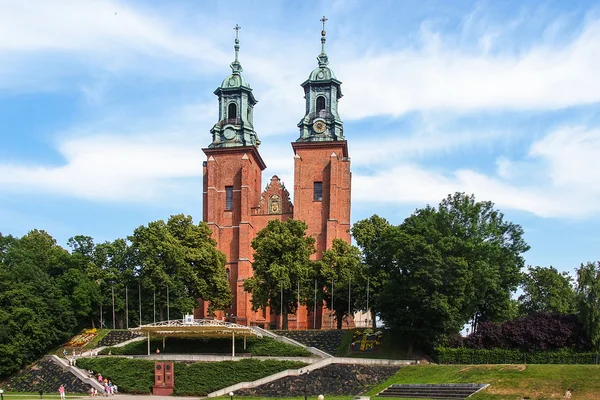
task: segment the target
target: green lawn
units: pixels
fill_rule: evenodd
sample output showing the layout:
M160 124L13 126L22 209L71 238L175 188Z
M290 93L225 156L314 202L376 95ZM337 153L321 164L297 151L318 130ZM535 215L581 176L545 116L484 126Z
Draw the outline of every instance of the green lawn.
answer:
M404 368L386 382L375 387L365 394L372 396L394 383L404 383L408 384L423 383L487 383L491 386L470 398L474 400L519 400L523 397L540 400L561 398L569 387L573 389L573 398L580 399L600 399L600 365L454 365L450 366L424 365Z

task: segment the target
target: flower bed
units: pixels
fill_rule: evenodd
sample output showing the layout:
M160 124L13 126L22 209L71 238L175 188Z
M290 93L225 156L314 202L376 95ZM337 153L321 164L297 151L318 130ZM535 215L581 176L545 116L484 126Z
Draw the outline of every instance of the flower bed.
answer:
M85 332L74 337L66 344L66 347L75 348L79 348L84 346L97 336L96 329L89 329L91 330L86 330Z

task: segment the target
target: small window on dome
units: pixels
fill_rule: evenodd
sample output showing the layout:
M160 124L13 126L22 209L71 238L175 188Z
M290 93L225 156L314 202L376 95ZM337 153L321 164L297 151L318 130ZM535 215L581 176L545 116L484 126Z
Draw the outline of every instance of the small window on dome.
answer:
M230 103L228 106L228 119L236 119L237 117L237 108L236 103Z
M316 100L316 112L319 113L325 110L325 97L321 96L318 96Z

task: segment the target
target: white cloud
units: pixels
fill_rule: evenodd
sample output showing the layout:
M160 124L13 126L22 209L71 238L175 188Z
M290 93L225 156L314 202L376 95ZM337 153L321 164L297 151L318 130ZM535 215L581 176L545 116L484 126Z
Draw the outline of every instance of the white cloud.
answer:
M600 180L600 168L594 167L600 157L600 129L579 127L562 127L551 132L531 145L528 156L524 159L513 161L504 156L497 160L498 175L487 175L471 169L459 169L452 171L435 170L422 165L401 162L390 169L371 175L354 173L353 186L353 200L394 204L436 204L448 194L458 191L475 194L479 200L493 200L499 207L526 211L542 217L581 217L600 214L600 188L597 184Z
M0 183L5 189L20 192L51 193L60 195L71 196L97 201L118 201L139 203L160 201L176 196L178 191L185 190L176 183L180 178L195 177L201 179L202 169L201 146L168 132L162 132L139 136L122 137L109 135L101 135L67 140L58 147L66 162L63 166L0 164Z
M480 53L469 52L444 41L444 36L438 33L428 34L421 48L369 54L357 59L336 60L338 76L345 82L344 89L347 96L342 101L341 109L345 118L358 119L370 116L386 114L397 116L413 110L443 109L465 112L487 109L528 110L535 109L553 109L596 102L600 101L600 75L595 72L600 62L600 20L591 20L574 40L565 44L534 43L529 49L516 53L509 49L503 49L490 53L484 50Z

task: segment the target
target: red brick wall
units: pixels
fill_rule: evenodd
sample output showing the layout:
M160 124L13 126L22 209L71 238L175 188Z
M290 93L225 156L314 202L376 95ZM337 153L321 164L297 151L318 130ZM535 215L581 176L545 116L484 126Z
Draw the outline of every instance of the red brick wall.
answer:
M236 315L236 322L246 325L256 324L267 327L272 323L278 323L279 319L275 314L251 311L250 295L243 290L243 281L252 275L251 263L253 259L251 243L256 234L272 219L286 220L292 218L303 220L308 224L308 234L315 237L317 250L314 259L319 259L323 251L331 247L334 238L340 238L350 242L350 190L351 176L346 141L334 142L293 143L294 156L294 198L293 207L289 199L289 195L276 176L272 178L265 192L261 191L261 175L265 165L256 149L251 147L204 149L207 158L203 171L203 220L210 225L219 248L227 257L227 266L230 270L230 284L234 296L233 307L224 313ZM289 329L314 328L312 311L301 306L298 315L289 315ZM268 199L274 194L281 196L283 202L281 213L271 214L268 208ZM225 210L225 186L233 186L234 192L233 210ZM323 201L313 201L314 181L323 182ZM321 327L327 312L317 307L317 328ZM207 304L202 303L195 315L199 318L207 317ZM217 313L216 318L224 318L223 313ZM323 328L328 328L330 324L324 324Z

